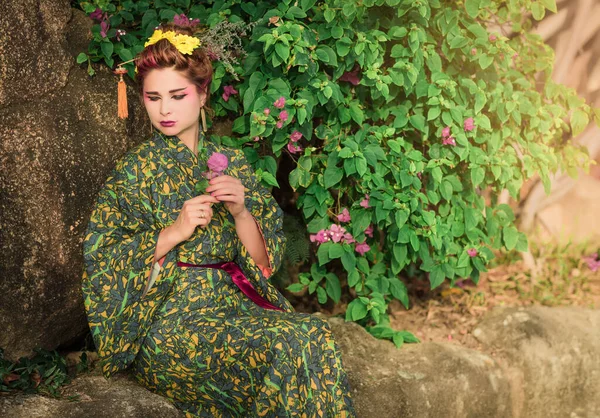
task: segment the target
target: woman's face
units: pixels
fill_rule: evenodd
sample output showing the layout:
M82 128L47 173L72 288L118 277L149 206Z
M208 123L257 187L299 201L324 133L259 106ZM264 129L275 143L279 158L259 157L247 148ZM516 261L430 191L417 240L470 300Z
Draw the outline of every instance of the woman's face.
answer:
M200 109L206 101L206 94L198 91L197 86L181 73L172 68L154 69L148 72L144 80L143 95L144 104L153 126L168 136L177 136L185 142L193 142L198 132Z

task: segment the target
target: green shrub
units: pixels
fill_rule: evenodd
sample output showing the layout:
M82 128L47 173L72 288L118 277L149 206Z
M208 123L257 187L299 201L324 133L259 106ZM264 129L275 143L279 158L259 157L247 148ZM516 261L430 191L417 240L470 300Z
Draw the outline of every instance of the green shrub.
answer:
M80 55L79 62L104 60L111 68L117 60L129 60L139 51L156 26L182 12L210 27L222 21L256 23L243 45L248 55L240 66L233 67L239 81L217 61L212 89L216 117L234 119L235 138L221 137L220 142L243 148L265 183L276 186L277 159L285 151L298 161L289 178L290 185L301 194L296 206L302 211L313 241L325 239L325 230L337 239L315 244L318 262L289 289L297 291L307 288L322 303L350 298L345 318L361 323L375 336L392 339L397 345L416 339L410 334L389 329L387 311L388 302L396 298L408 307L407 291L399 276L419 269L427 273L432 288L467 276L476 282L493 256L492 249L527 250L527 238L515 228L515 217L509 205L497 204L497 195L506 188L516 200L524 180L538 173L548 191L550 174L560 169L575 177L577 169L591 164L585 150L568 140L585 129L593 112L574 91L551 81L553 51L528 30L533 26L526 12L531 11L535 19L542 19L546 9L556 12L555 0L468 1L392 0L208 1L193 5L189 0L120 1L100 0L80 5L89 14L99 6L109 17L110 27L103 38L99 24L94 25L88 53ZM513 28L511 38L485 29L488 21ZM220 97L227 85L239 92ZM118 27L128 32L116 39ZM490 191L489 201L481 194Z

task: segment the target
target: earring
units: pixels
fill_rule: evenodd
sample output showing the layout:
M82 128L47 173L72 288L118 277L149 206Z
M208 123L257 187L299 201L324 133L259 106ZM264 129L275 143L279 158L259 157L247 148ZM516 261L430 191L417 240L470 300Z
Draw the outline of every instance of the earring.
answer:
M201 115L201 119L202 129L203 132L206 132L206 116L205 112L204 107L201 107L200 111Z

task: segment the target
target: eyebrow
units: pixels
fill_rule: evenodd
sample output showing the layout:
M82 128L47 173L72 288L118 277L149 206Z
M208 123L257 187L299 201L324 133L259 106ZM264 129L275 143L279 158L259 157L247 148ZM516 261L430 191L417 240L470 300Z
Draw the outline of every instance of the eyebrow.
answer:
M175 90L170 90L169 93L174 93L183 90L184 90L188 87L183 87L185 88L173 89ZM145 93L149 95L151 94L156 95L161 95L158 92L154 91L148 91Z

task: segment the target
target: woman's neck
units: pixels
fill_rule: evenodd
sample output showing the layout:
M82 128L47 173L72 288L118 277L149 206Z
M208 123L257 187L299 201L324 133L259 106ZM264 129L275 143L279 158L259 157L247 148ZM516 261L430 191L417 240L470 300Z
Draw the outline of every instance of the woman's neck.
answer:
M190 149L195 156L197 156L198 152L199 125L199 124L194 125L196 126L191 127L185 131L180 133L179 139Z

